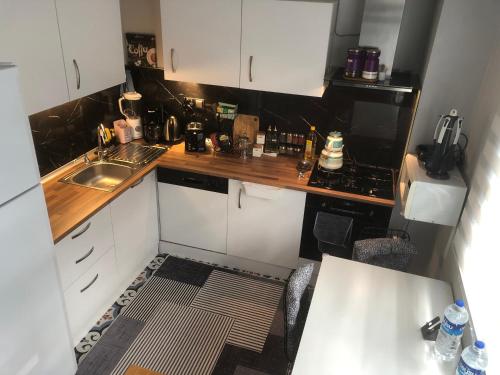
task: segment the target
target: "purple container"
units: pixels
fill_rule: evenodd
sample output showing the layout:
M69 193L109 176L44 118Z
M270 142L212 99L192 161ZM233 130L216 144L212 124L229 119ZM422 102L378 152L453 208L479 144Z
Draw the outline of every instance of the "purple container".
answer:
M378 76L379 62L380 50L376 48L371 48L366 50L366 56L363 70L362 74L362 78L370 80L376 80Z
M351 48L347 50L347 57L345 70L344 74L346 77L355 78L360 76L363 67L365 54L364 50L360 48Z

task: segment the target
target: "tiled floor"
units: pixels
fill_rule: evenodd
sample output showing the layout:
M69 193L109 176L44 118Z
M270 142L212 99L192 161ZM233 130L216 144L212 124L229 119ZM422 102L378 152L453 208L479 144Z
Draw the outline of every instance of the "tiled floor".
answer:
M127 369L132 373L131 365L138 365L139 371L153 371L167 375L200 374L255 375L286 374L287 362L284 352L282 297L284 283L209 265L159 254L146 269L75 349L79 363L78 374L124 374Z

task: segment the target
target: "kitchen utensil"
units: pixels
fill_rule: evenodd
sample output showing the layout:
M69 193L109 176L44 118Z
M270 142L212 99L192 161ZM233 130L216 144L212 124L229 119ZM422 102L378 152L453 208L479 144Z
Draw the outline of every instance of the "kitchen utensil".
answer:
M191 122L187 125L186 129L185 150L189 152L206 152L204 127L202 123L198 122Z
M330 170L334 170L342 168L343 164L343 153L338 151L328 151L327 149L323 149L320 156L319 161L319 166L320 166L325 169Z
M240 152L240 157L243 159L247 159L249 155L249 147L251 143L250 144L249 138L247 135L243 133L243 134L239 136L238 143L238 148Z
M427 153L427 160L425 160L425 166L428 176L437 179L449 179L448 171L454 168L456 163L457 153L456 151L459 138L462 130L463 118L458 116L458 112L456 109L452 109L448 115L441 115L436 125L432 150Z
M330 132L328 136L325 144L325 148L329 151L342 151L343 145L343 138L340 132Z
M159 114L156 110L149 110L145 116L144 133L144 137L147 142L151 144L156 144L159 142L161 135L161 130Z
M120 98L118 99L119 109L123 116L127 118L132 117L139 117L142 115L141 102L142 96L139 92L131 91L129 92L124 92Z
M132 139L132 129L128 126L126 121L122 119L113 122L115 133L115 135L119 142L123 144L130 142Z
M138 139L143 137L143 133L141 117L137 116L131 116L126 118L126 120L125 120L132 131L132 138L134 139Z
M234 123L233 132L233 141L236 145L240 136L244 134L248 137L251 144L256 143L256 135L259 129L259 117L255 116L238 114L235 119Z
M177 117L173 116L169 116L166 121L164 125L164 129L163 133L164 137L167 142L175 142L181 139L181 129L179 121L178 121Z
M302 179L307 171L311 170L312 167L312 163L309 161L304 159L298 161L297 164L296 168L298 172L298 177Z

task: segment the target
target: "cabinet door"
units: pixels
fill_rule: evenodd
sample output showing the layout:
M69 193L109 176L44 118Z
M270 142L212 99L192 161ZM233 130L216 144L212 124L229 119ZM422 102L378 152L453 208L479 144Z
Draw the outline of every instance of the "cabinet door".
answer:
M123 44L119 0L56 0L56 6L70 98L72 100L91 94L116 85L123 83L125 78Z
M237 181L229 180L227 254L262 262L292 268L296 268L298 260L306 193L285 189L276 188L262 185L244 183Z
M241 16L241 0L162 0L161 5L165 79L235 87L239 87L240 52Z
M19 67L21 88L23 99L27 114L32 114L68 102L68 89L67 85L54 0L0 0L0 62L11 62Z
M0 374L74 374L77 369L67 327L67 322L63 304L63 298L54 259L54 250L42 187L38 186L4 205L0 205L0 296L1 300L0 317L0 346L1 350L0 365Z
M194 188L164 183L159 183L159 198L161 233L161 240L220 253L226 253L227 213L228 195Z
M241 60L240 88L314 96L322 96L324 89L324 79L330 31L330 27L333 5L329 3L320 3L300 1L254 0L243 0L242 16Z
M156 180L156 173L154 171L143 178L143 180L132 187L111 203L111 213L118 270L119 270L121 282L127 285L142 269L145 265L157 255L159 242L158 215Z

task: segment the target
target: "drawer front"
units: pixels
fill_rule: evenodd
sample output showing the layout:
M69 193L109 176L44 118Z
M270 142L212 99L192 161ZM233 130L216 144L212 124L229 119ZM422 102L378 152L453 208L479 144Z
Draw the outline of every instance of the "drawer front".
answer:
M88 331L102 315L111 304L117 284L117 270L114 251L114 248L110 248L92 267L73 283L69 289L65 291L64 295L71 335L74 346L86 335Z
M111 220L110 209L108 205L85 222L68 235L56 245L56 258L63 290L66 290L71 284L88 270L108 249L114 245Z

